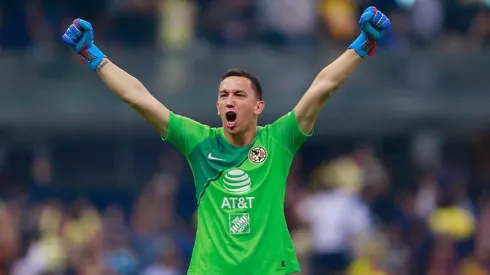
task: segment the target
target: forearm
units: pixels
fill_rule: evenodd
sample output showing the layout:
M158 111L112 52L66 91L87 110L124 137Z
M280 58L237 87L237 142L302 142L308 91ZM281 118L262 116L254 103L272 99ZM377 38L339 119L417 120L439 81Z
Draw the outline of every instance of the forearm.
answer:
M105 54L97 48L94 43L94 33L92 25L87 21L79 18L74 20L65 32L62 37L63 42L70 46L82 59L89 69L96 72L102 80L120 99L129 104L132 108L136 110L163 135L166 135L171 112L150 93L139 80L129 74L117 66L107 59Z
M111 90L122 100L129 104L135 104L138 100L138 98L144 97L149 93L142 83L136 78L131 75L113 63L108 59L104 59L101 63L97 69L97 73L106 86Z
M307 92L319 103L323 102L331 96L353 73L362 59L354 50L348 50L326 67L318 74Z

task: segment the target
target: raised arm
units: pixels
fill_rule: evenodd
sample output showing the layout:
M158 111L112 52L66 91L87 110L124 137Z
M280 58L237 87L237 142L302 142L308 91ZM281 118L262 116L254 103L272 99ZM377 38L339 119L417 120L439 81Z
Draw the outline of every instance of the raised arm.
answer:
M327 100L334 92L337 88L341 86L354 71L362 59L354 50L349 49L333 62L322 70L317 76L307 91L300 100L295 108L295 113L299 124L304 133L308 133L312 131L315 122Z
M104 83L121 99L142 115L152 126L156 128L161 135L166 135L170 115L170 111L150 93L140 81L123 70L109 60L105 58L97 69L98 74Z
M385 15L373 7L368 7L361 17L360 22L362 31L358 38L352 43L347 51L320 72L295 108L295 112L300 128L306 133L311 132L322 108L335 91L338 88L343 84L354 71L363 58L373 53L376 47L376 42L382 35L383 31L389 27L391 23Z
M82 59L91 70L97 72L102 80L118 97L140 113L151 125L155 127L162 136L166 135L170 116L170 111L154 97L149 92L140 81L123 70L109 60L94 44L93 29L90 23L80 19L76 19L63 36L63 40L66 44L70 45L75 52L80 55Z

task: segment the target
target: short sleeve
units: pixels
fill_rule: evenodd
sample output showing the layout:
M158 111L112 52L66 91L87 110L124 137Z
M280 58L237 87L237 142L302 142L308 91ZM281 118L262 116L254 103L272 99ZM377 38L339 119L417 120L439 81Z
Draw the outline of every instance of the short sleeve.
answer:
M293 110L280 118L270 125L270 129L272 137L277 141L282 144L287 151L291 154L295 154L306 140L309 137L313 134L313 130L309 133L304 133L300 127L297 119L294 110Z
M185 157L188 157L189 155L196 146L210 136L211 132L211 128L209 126L205 125L186 117L179 115L175 114L171 112L166 136L162 136L162 140L170 143L176 147Z

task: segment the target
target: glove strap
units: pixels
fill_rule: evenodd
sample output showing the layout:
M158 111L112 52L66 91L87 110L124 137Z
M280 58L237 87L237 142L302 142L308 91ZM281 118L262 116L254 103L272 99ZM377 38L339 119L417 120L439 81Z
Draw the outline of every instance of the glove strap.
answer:
M93 44L91 44L81 49L80 54L80 58L83 64L84 64L88 67L93 71L97 71L96 70L102 61L102 60L107 57Z
M375 51L377 46L376 42L373 38L369 38L363 31L357 38L348 48L349 49L353 49L360 57L365 58L366 56L370 56L374 54L374 50Z

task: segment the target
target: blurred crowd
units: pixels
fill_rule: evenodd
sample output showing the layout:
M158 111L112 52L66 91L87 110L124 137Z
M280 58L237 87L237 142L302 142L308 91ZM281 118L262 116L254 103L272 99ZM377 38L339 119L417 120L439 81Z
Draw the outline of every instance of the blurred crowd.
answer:
M358 19L364 8L374 5L387 14L392 20L394 24L382 41L382 45L413 46L445 45L449 49L457 49L462 46L479 49L487 44L490 36L490 1L486 0L275 0L264 1L258 0L100 0L70 1L45 0L41 1L27 0L1 0L0 5L0 48L11 50L27 48L49 53L62 47L59 37L74 18L83 18L93 23L99 43L110 42L121 47L130 48L153 47L161 49L182 49L197 45L232 46L241 46L253 44L263 44L272 46L293 45L309 45L321 42L348 44L358 33Z
M490 240L487 233L490 223L490 135L446 144L438 155L420 144L411 149L400 140L387 140L372 146L349 139L332 142L314 140L307 143L295 159L289 175L285 205L286 218L302 267L302 274L389 275L488 275L490 264ZM144 152L133 161L143 166L138 173L147 174L131 184L117 183L117 177L113 177L113 182L87 187L96 172L77 165L72 170L82 169L86 175L75 175L72 180L60 181L68 168L57 166L58 156L36 153L27 158L17 151L4 150L2 154L0 216L0 274L24 275L49 274L177 275L185 273L192 251L196 227L196 200L191 175L185 161L172 147L152 145L151 151L158 152L158 158ZM77 159L84 163L84 155L66 151L64 160ZM94 147L94 151L105 153L103 148ZM77 182L75 178L85 179L87 183ZM100 158L92 160L101 165Z
M60 182L63 177L53 166L53 162L45 155L32 155L29 167L22 167L15 159L19 157L18 153L6 154L1 173L0 211L0 274L34 275L39 274L104 274L122 275L126 274L169 275L184 274L192 251L196 225L193 217L196 204L193 184L186 179L189 175L187 170L185 177L180 177L179 170L185 168L185 162L173 151L165 151L165 155L160 162L166 169L155 169L144 178L148 178L144 185L138 185L135 189L121 184L107 183L95 188L88 188L73 181ZM28 169L29 175L24 175L14 172ZM71 155L76 160L84 157ZM97 174L97 170L92 170L91 174ZM87 183L90 176L83 178ZM71 158L69 152L66 157Z
M490 135L459 141L441 149L429 140L414 147L404 139L384 142L380 145L342 139L309 141L297 156L288 178L285 213L302 267L301 274L392 275L490 275ZM196 226L196 202L192 177L185 161L174 149L157 142L142 142L134 146L125 142L79 138L75 143L65 136L45 146L19 141L15 148L0 143L0 275L106 274L111 275L184 275L193 249ZM98 41L122 48L138 49L147 48L166 50L195 49L201 47L292 46L335 44L346 45L358 34L358 17L366 6L375 5L393 19L393 26L380 44L385 47L436 47L451 50L478 50L487 45L490 37L490 0L164 0L42 0L0 0L0 53L37 51L43 55L57 55L64 47L60 40L61 35L74 18L81 17L94 23Z

